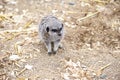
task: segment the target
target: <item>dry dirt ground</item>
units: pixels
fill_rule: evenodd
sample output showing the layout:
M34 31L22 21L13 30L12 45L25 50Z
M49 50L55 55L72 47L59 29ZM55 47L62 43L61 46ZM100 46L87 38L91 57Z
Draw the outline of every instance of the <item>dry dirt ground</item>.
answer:
M120 80L120 0L0 0L0 80ZM45 47L43 43L40 41L38 33L38 26L43 16L50 15L54 15L64 23L65 31L65 36L62 42L63 46L63 49L59 49L56 55L49 56ZM30 68L26 69L25 67L27 64ZM12 58L10 58L14 55L17 55Z

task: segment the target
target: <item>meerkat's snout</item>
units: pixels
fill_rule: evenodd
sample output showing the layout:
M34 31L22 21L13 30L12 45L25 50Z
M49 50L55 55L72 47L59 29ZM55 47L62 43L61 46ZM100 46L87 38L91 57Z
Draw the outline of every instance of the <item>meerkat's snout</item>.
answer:
M64 34L64 30L63 27L64 29L62 22L57 19L56 17L52 16L46 16L48 17L44 17L41 22L39 28L40 35L45 44L48 51L48 54L52 54L51 53L55 54L60 46L61 46L60 43L63 38Z
M62 36L62 32L60 32L62 31L58 32L58 36Z
M61 36L61 33L59 33L58 36Z

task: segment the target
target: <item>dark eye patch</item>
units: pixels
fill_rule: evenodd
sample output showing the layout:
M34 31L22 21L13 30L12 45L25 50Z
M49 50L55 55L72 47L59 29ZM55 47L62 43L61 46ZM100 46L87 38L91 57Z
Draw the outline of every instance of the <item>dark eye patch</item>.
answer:
M58 29L53 29L50 31L55 32L59 32L63 29L63 25L62 23L62 27Z
M53 32L57 32L57 29L52 29Z
M49 27L48 28L47 26L46 31L49 32Z

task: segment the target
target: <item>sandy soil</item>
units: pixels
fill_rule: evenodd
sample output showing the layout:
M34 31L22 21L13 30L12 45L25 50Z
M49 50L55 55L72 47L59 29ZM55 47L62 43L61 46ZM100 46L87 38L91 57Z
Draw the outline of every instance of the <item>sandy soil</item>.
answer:
M120 4L119 0L114 1L114 0L109 1L109 0L104 1L100 0L95 0L91 1L85 0L64 0L66 1L60 0L35 0L37 1L31 0L16 0L18 1L12 0L2 0L0 3L1 4L3 8L0 8L1 12L1 14L7 16L7 18L2 19L1 17L0 22L0 51L1 55L5 54L5 58L4 56L0 58L2 67L0 69L0 80L24 80L29 78L31 80L120 80ZM49 56L43 43L40 41L38 33L38 29L39 21L40 23L42 17L46 16L46 15L50 14L54 15L60 19L64 23L65 31L65 37L62 42L63 46L64 49L59 49L56 55ZM95 79L91 78L90 79L86 78L82 78L76 79L75 78L65 79L64 73L66 73L65 61L68 60L67 61L71 60L74 62L79 62L86 67L91 70L96 71L96 73L103 67L108 64L110 64L102 70L101 71L102 73L98 76L103 75L103 76ZM14 62L9 61L9 56L15 54L16 54L23 58L19 61L16 62L21 66L17 66L12 63ZM19 73L22 70L26 64L32 65L33 66L32 70L26 70L16 77L15 74ZM17 73L14 73L14 77L11 73L12 71ZM30 20L32 22L29 24ZM1 74L5 73L5 75ZM5 60L2 59L7 59Z

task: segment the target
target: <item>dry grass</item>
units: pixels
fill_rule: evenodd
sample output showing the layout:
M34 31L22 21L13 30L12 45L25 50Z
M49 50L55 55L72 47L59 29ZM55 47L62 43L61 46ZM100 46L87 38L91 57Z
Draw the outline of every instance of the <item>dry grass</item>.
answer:
M29 78L22 77L21 79L20 75L26 71L26 70L30 70L32 69L31 65L28 66L26 61L33 58L37 56L35 55L41 51L39 50L30 45L34 43L39 44L38 34L38 30L37 27L39 23L41 17L45 16L45 15L50 13L56 16L63 21L66 28L67 33L66 34L65 41L69 44L73 44L75 49L79 51L82 47L82 49L99 50L97 49L102 50L105 48L115 51L120 52L120 4L119 0L81 0L83 1L77 0L73 1L72 6L69 2L69 0L54 2L50 4L51 0L31 1L30 2L35 5L29 8L32 8L30 9L26 9L22 10L17 4L24 4L28 1L25 1L25 3L21 3L21 1L7 0L2 0L0 3L4 10L0 8L1 12L0 13L0 80L29 80ZM75 63L72 59L68 59L70 60L63 60L65 66L61 72L61 77L65 80L101 80L100 78L103 72L103 70L110 66L113 63L109 63L97 70L94 70L88 67L82 65L79 61ZM35 78L31 77L30 76L31 80L37 80L38 76L38 74ZM14 9L14 5L15 5L19 8ZM30 52L32 53L36 53L34 54L26 54ZM9 57L14 56L12 59ZM51 79L44 79L47 80L53 80ZM117 57L118 60L120 57L118 56ZM113 56L114 58L114 54L111 53ZM28 8L30 4L26 7ZM39 9L40 5L42 7ZM28 68L29 69L26 68L26 64Z

